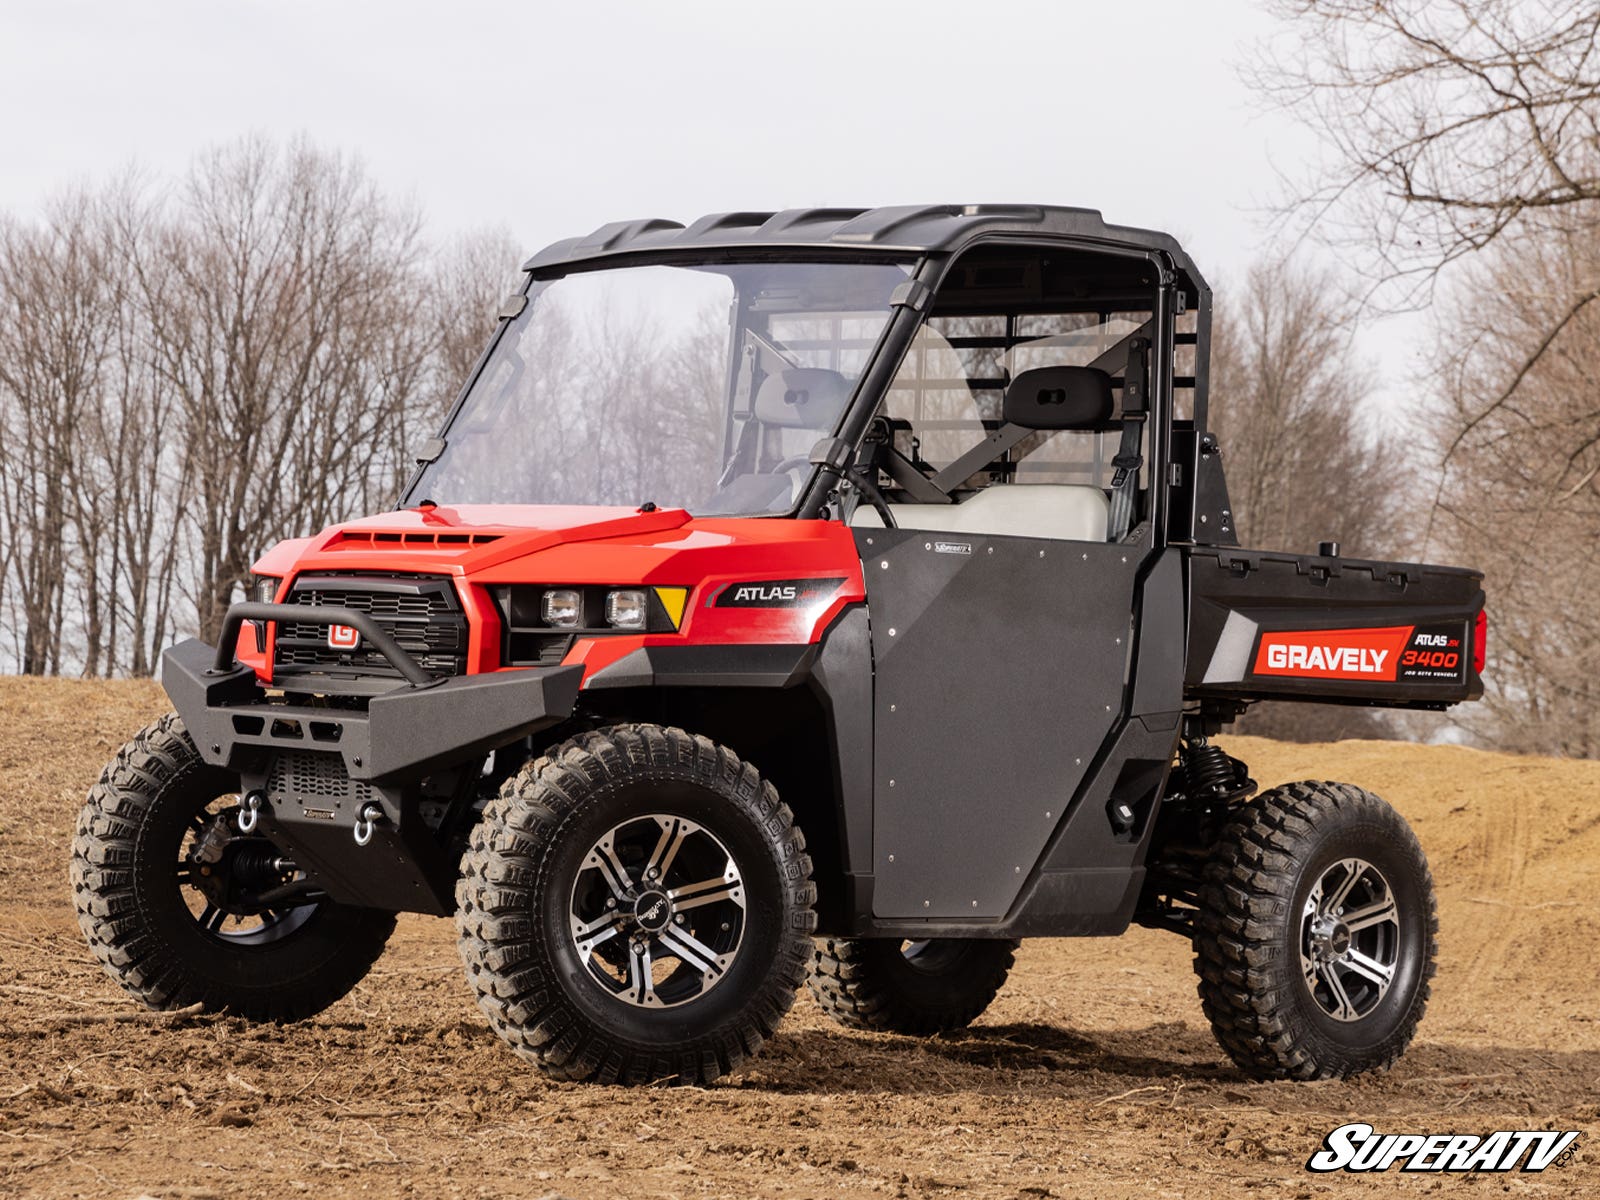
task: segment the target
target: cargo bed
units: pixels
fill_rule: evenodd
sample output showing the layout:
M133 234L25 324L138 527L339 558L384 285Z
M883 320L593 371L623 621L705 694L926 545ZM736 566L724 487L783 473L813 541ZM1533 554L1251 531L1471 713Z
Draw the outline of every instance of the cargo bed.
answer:
M1482 574L1472 569L1196 545L1188 556L1189 638L1184 692L1188 698L1235 700L1278 699L1357 704L1401 708L1439 709L1480 695L1484 628Z

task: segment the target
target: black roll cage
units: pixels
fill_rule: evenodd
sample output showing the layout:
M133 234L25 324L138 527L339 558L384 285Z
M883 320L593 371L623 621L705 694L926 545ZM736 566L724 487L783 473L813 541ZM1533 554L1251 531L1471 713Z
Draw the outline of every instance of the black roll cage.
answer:
M1147 261L1156 268L1156 283L1149 324L1118 342L1124 361L1132 338L1148 335L1152 345L1147 412L1149 434L1150 532L1149 552L1161 549L1168 542L1169 488L1160 484L1173 478L1171 441L1174 368L1174 321L1179 305L1178 273L1169 256L1159 250L1140 249L1090 240L1029 234L983 233L943 253L923 255L911 279L915 285L897 305L846 408L832 452L824 452L792 515L807 519L820 516L853 462L919 328L930 315L932 302L951 268L967 252L979 246L1005 244L1021 249L1064 248ZM1002 425L971 453L927 482L944 495L986 464L982 455L997 456L1027 433L1016 426ZM1204 428L1203 394L1197 386L1196 426ZM1202 288L1201 318L1209 318L1209 298Z
M815 245L625 251L537 266L527 272L521 287L500 310L498 325L442 421L439 435L426 443L398 500L401 507L410 504L424 468L442 451L446 435L513 319L520 314L534 285L579 272L646 265L783 260L876 262L916 260L912 273L891 299L891 315L881 331L827 450L814 454L814 468L798 501L784 516L803 519L819 518L841 485L919 328L930 315L933 300L953 265L975 247L1006 244L1021 249L1057 248L1150 262L1157 274L1148 334L1151 344L1147 413L1150 540L1145 551L1151 554L1169 543L1170 489L1175 483L1172 451L1175 317L1187 304L1177 265L1165 250L1097 239L1027 232L982 231L937 252L909 252L903 248L849 249ZM1196 346L1194 375L1187 381L1195 390L1193 428L1202 432L1206 426L1210 293L1196 278L1190 282L1196 293L1196 330L1181 339ZM988 439L1003 453L1007 439L1016 439L1015 427L1004 426ZM941 493L958 481L947 478L928 481ZM729 371L739 371L738 354L732 354ZM985 465L977 462L968 475Z

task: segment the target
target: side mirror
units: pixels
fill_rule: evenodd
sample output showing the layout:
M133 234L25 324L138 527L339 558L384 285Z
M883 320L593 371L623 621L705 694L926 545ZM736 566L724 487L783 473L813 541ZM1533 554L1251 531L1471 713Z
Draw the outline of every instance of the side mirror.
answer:
M1116 426L1112 420L1113 404L1111 378L1106 372L1092 367L1052 366L1026 370L1013 379L1004 396L1003 417L1005 422L1034 430L1104 430Z

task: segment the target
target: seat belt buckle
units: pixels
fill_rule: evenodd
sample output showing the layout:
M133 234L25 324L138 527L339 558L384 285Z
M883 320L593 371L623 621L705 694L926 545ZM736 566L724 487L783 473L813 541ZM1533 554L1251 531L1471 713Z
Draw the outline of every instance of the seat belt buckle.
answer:
M1112 488L1121 488L1126 482L1130 472L1137 472L1143 464L1142 455L1135 454L1131 455L1118 454L1112 460L1112 464L1116 469L1112 481Z

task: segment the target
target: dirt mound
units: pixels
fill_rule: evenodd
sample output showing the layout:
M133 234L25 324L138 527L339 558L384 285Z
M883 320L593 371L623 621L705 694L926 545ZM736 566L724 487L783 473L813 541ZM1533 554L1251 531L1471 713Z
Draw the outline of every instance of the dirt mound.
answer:
M1600 764L1527 759L1456 748L1360 742L1314 747L1225 738L1264 786L1299 778L1347 779L1387 796L1413 823L1431 859L1441 898L1441 956L1433 1003L1413 1050L1391 1074L1350 1083L1258 1084L1242 1080L1218 1051L1199 1012L1186 944L1171 935L1138 930L1119 940L1025 942L1006 992L968 1034L928 1041L847 1032L825 1021L806 996L753 1069L709 1089L627 1090L548 1083L500 1046L470 1001L447 923L408 917L376 971L346 1000L308 1024L277 1029L206 1017L169 1024L140 1017L82 947L68 900L66 865L71 826L85 789L128 734L165 708L154 685L0 679L8 735L0 753L0 1195L101 1196L347 1195L508 1196L1071 1196L1092 1187L1099 1196L1310 1196L1376 1188L1386 1194L1461 1185L1393 1171L1378 1180L1308 1175L1302 1165L1331 1127L1359 1119L1391 1132L1585 1129L1576 1163L1543 1174L1475 1181L1481 1189L1545 1195L1600 1194L1600 1039L1593 996L1600 937L1593 898L1600 861Z

